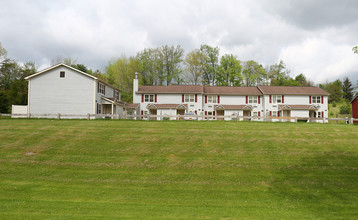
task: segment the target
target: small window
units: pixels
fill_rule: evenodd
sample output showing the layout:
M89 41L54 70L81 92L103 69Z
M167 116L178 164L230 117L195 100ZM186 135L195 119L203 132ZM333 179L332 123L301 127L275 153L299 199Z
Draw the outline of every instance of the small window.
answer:
M258 96L249 96L248 99L248 103L258 103Z
M65 71L60 71L60 78L65 78Z
M185 102L194 102L195 100L195 95L193 94L185 94Z
M281 103L282 101L282 96L280 95L273 95L272 98L272 102L275 103Z
M152 94L146 94L144 97L145 100L143 101L148 102L154 102L154 95Z
M118 102L120 99L120 92L116 90L115 93L115 98Z
M217 103L217 96L213 95L209 95L208 98L208 103Z
M312 103L321 103L321 97L319 96L312 96Z
M105 85L100 83L99 84L99 93L103 94L104 96L105 94Z

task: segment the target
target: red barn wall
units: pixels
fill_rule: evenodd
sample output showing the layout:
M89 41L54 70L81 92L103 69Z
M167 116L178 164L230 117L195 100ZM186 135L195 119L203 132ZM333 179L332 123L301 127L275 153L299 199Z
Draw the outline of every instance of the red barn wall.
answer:
M352 103L352 117L354 118L358 118L358 98L356 98ZM358 123L358 121L354 121L354 123Z

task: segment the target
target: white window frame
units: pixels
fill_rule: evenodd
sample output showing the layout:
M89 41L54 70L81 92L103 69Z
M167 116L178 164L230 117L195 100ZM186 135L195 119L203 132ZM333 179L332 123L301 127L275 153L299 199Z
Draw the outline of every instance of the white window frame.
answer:
M102 104L99 104L98 107L98 114L102 114Z
M116 90L115 91L115 97L114 98L119 101L120 99L120 92Z
M248 103L252 104L257 103L258 103L258 96L248 96Z
M321 103L321 96L312 96L312 103L318 104Z
M273 95L272 98L272 103L282 103L282 95Z
M184 102L195 102L195 94L185 94L184 97Z
M317 114L316 113L317 118L322 118L322 113L320 111L316 112Z
M215 95L208 95L207 98L207 102L210 103L217 103L217 96Z
M258 112L253 112L253 115L251 116L257 117L258 116Z
M277 111L272 111L272 117L279 117L277 115Z
M100 93L104 95L105 95L105 85L101 83L99 83L99 93Z
M155 98L154 94L145 94L144 97L144 102L154 102L154 96Z

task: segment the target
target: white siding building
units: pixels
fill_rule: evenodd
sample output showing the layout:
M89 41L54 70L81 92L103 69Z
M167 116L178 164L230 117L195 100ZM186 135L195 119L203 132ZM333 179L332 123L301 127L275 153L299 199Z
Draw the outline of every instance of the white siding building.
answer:
M101 80L96 77L83 72L64 64L59 64L32 75L25 78L28 82L28 114L34 115L55 114L80 115L93 114L121 114L123 110L122 103L120 103L120 90L115 88L107 83Z
M199 115L208 115L215 119L214 116L257 116L256 120L264 120L259 117L281 117L281 119L273 119L273 121L283 120L290 117L321 118L328 117L328 93L317 87L268 86L246 87L227 87L194 85L180 85L158 86L138 86L138 79L134 79L133 101L139 106L139 111L141 115L183 115L190 112ZM231 120L228 117L224 120Z

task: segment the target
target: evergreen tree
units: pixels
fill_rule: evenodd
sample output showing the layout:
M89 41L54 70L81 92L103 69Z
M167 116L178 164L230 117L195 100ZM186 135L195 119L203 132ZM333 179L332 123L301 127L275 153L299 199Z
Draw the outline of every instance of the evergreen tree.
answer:
M351 101L354 95L354 91L353 93L354 87L353 89L352 83L347 76L343 81L342 88L343 98L349 101Z

